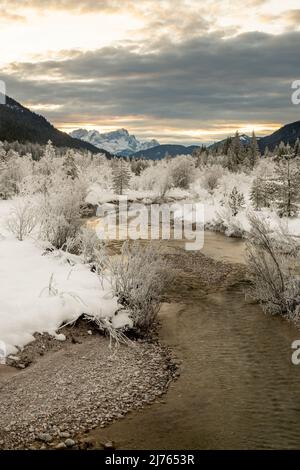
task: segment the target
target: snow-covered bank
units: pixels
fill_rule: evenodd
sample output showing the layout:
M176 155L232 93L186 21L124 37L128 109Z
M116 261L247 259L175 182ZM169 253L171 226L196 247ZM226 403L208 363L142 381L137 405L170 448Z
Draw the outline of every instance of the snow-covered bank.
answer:
M129 202L136 201L147 204L159 202L198 203L203 204L204 212L205 230L221 232L230 237L246 237L250 227L248 217L249 213L254 213L268 221L270 228L275 232L280 230L295 236L300 236L300 203L299 210L294 212L293 217L286 217L278 207L280 201L278 194L274 196L266 184L273 184L276 178L275 163L270 159L262 159L253 170L234 172L215 163L197 168L193 167L189 158L178 157L169 163L163 161L142 171L140 175L136 175L132 178L130 186L123 191ZM87 201L95 204L118 200L118 196L113 189L105 190L103 184L94 183L90 187ZM267 187L260 190L255 185L260 177ZM172 179L170 175L176 168L180 177ZM185 211L185 218L190 218ZM182 181L186 183L182 189ZM241 201L233 200L240 197ZM183 180L188 175L187 181ZM176 182L180 186L175 186Z
M0 311L0 340L6 344L8 354L16 352L16 346L21 347L33 340L33 333L38 332L48 332L54 335L61 323L73 320L83 313L87 313L103 317L111 318L114 326L120 326L129 320L123 316L114 315L118 308L117 299L112 296L109 282L100 283L96 274L92 273L87 265L83 265L80 261L72 267L68 262L66 256L62 256L58 251L53 253L45 252L40 242L28 238L22 242L7 233L5 227L5 221L10 211L11 202L0 201L0 296L1 300Z
M250 213L255 214L259 217L268 222L270 228L274 233L281 232L292 235L296 237L300 237L300 217L289 218L285 217L280 218L274 211L267 209L263 209L259 211L251 210L250 211L244 210L234 216L227 210L220 206L207 204L204 209L205 219L205 229L208 230L224 233L225 236L242 238L246 237L250 229L249 216Z

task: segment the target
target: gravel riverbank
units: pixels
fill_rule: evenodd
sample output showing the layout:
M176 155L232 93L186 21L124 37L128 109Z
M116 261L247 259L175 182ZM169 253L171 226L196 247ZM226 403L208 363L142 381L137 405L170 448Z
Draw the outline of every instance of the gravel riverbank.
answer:
M139 408L158 399L164 394L172 378L176 376L176 367L167 350L159 345L143 342L134 342L132 346L120 345L118 349L109 349L109 341L100 335L88 334L84 341L76 343L68 342L58 350L48 352L36 362L9 379L0 381L0 449L37 448L61 448L81 445L75 435L98 426L104 426L116 419L120 419L131 410Z

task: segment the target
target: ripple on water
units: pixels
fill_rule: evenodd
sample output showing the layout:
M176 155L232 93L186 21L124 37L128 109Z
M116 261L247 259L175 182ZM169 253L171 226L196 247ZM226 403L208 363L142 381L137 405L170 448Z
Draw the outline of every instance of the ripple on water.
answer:
M118 442L121 448L180 449L237 448L241 449L252 448L299 448L300 440L300 369L291 364L291 343L300 333L281 319L265 316L258 306L246 302L242 292L216 293L198 300L192 305L168 304L162 310L162 338L175 349L183 364L181 378L169 389L165 404L155 405L112 425L105 433Z

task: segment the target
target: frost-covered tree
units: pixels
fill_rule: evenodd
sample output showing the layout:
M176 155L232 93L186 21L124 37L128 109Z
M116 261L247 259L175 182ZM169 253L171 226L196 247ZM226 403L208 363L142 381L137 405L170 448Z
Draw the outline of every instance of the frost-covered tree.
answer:
M280 215L290 217L294 215L298 212L298 205L300 201L300 159L294 155L290 150L289 152L283 155L277 160L276 171L277 179L276 177L277 188L276 193L277 201L276 201Z
M242 208L244 207L245 203L244 195L240 192L237 190L236 186L235 186L229 195L228 202L228 204L232 212L232 215L235 216L239 213Z
M51 184L53 176L57 170L57 166L55 164L55 160L56 154L55 149L51 141L48 142L44 149L42 157L39 161L37 168L39 175L39 182L40 190L45 193L48 191L48 188Z
M0 161L1 161L5 160L6 152L3 142L0 141Z
M235 156L231 148L230 147L227 153L226 164L226 165L229 170L233 172L237 171L237 164Z
M282 157L282 156L287 154L288 152L287 146L286 146L284 142L281 141L279 145L275 150L274 154L278 156L276 157Z
M10 232L16 236L19 241L23 241L25 237L29 235L37 225L37 213L35 205L33 204L31 200L26 198L16 200L13 204L9 215L6 222L7 227Z
M238 131L236 131L236 133L232 141L229 151L228 155L230 156L231 162L231 168L232 170L236 170L238 166L241 162L242 160L242 156L244 151L243 147L241 143L240 136Z
M128 188L130 184L131 175L128 163L124 161L124 159L123 158L119 158L114 162L113 171L112 169L113 187L115 192L120 195L123 195L124 191L124 190Z
M252 134L251 140L248 151L248 157L251 169L252 168L254 168L257 163L259 159L259 155L260 155L259 149L256 136L254 130Z
M261 208L268 207L272 206L275 202L276 198L277 184L276 180L275 165L272 159L261 159L258 163L254 171L254 179L253 179L250 191L250 199L254 208L258 210Z
M300 140L298 137L295 143L294 150L295 156L300 157Z
M223 145L222 152L224 155L228 155L229 150L232 144L232 137L228 137L225 141Z
M51 141L48 141L47 145L45 147L42 158L40 160L40 170L43 174L47 176L51 175L53 171L54 161L56 154L55 149Z
M266 189L266 185L264 180L260 177L256 177L253 181L250 192L250 199L253 205L256 210L260 210L262 207L266 207L266 196L267 198Z
M264 158L266 158L270 157L271 154L270 153L269 147L267 145L264 151Z
M138 176L149 166L149 162L147 160L143 159L133 159L131 162L131 169L134 174Z
M52 142L49 140L44 150L43 157L49 160L53 160L55 158L56 154L56 152Z
M74 180L76 178L78 178L78 169L76 164L75 161L74 151L70 149L69 149L66 154L63 161L63 170L66 175L70 178Z
M204 167L208 164L209 156L209 150L204 146L203 146L198 149L194 150L192 156L194 160L195 166L196 168L200 168Z
M6 159L6 152L4 148L4 146L2 142L0 142L0 199L6 199L7 197L7 193L5 181L5 173L7 164Z
M24 160L20 158L18 154L13 150L9 150L4 158L2 153L2 156L0 163L0 198L5 199L11 198L19 193L19 187L22 180L26 172L25 168L28 160Z

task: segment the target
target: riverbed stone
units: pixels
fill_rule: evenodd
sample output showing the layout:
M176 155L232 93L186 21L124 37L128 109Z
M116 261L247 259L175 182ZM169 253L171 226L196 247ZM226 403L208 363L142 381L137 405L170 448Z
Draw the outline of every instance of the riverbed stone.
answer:
M76 443L73 439L69 438L65 440L64 443L66 446L66 447L70 448L75 446L76 444Z

